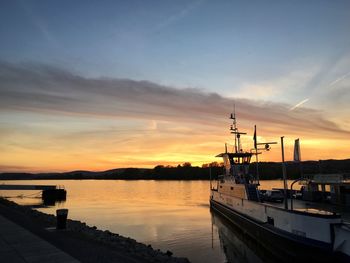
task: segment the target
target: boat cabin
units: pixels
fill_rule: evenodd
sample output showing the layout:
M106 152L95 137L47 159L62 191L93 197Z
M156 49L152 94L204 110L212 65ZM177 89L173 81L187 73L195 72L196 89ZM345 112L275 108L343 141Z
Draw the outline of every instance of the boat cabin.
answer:
M249 166L252 155L252 153L246 152L232 153L226 152L218 155L215 157L222 157L224 161L224 165L225 173L219 177L217 189L218 192L234 197L239 198L257 201L259 201L259 198L257 190L257 185L253 183L253 177L249 173Z
M216 157L222 157L224 162L224 174L219 177L217 188L211 190L217 191L221 194L224 194L232 197L251 200L260 201L259 196L257 189L257 184L253 184L253 177L249 173L249 167L251 159L253 152L243 152L240 139L241 135L247 134L243 132L239 132L236 121L236 116L233 112L230 117L232 124L230 128L231 134L235 135L234 136L234 152L227 152L227 144L225 144L225 152L217 155Z
M217 157L222 157L224 162L225 174L223 175L228 176L233 176L237 184L242 184L249 183L251 180L249 173L249 166L252 155L252 153L247 152L235 153L231 153L225 152L227 153L222 153L216 156Z

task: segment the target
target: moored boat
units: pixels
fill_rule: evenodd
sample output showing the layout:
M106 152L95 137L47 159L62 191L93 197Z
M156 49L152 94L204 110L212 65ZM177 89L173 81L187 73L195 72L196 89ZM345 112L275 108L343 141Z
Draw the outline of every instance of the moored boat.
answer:
M217 157L222 157L224 162L224 174L218 177L217 186L211 186L210 193L210 205L212 209L226 217L231 222L240 228L246 233L255 238L263 243L273 243L275 248L283 251L288 255L292 250L295 257L295 251L303 251L299 254L304 258L314 259L319 256L319 260L324 261L335 258L340 259L345 258L350 259L350 226L342 221L341 215L326 211L315 209L295 209L293 210L261 202L258 189L259 183L249 174L249 167L252 156L258 151L243 151L240 138L243 133L238 131L235 113L230 115L233 122L231 126L231 132L234 136L235 143L233 152L228 152L225 146L225 152L218 154ZM254 137L256 140L256 133Z

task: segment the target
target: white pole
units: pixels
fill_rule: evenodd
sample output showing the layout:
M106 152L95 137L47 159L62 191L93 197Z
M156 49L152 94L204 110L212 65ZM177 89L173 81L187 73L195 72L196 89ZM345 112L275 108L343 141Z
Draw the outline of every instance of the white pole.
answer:
M260 185L259 179L259 175L258 160L258 150L256 149L255 148L256 152L256 176L258 185Z
M284 190L284 206L286 210L288 210L288 206L287 191L287 181L286 176L287 178L286 171L285 161L284 152L284 136L281 137L281 142L282 160L282 170L283 174Z

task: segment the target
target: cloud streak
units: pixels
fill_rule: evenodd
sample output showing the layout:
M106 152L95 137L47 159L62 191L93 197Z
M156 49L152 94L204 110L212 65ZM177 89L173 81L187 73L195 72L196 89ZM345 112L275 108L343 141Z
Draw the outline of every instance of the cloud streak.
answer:
M329 84L329 87L333 87L334 86L338 83L350 76L350 72L347 72L349 73L343 75L335 80Z
M140 119L153 122L164 121L190 123L215 127L219 125L224 128L227 123L224 119L232 108L233 99L224 97L216 93L209 93L196 89L178 89L171 87L163 86L147 81L135 81L127 79L95 78L86 78L82 76L76 75L62 69L44 65L34 64L11 64L2 62L0 66L0 111L14 110L19 111L28 111L52 114L75 115L106 118ZM256 101L245 99L235 99L236 108L239 118L251 125L257 122L267 126L273 126L277 129L288 131L297 127L300 132L312 133L316 128L320 133L344 137L349 136L349 132L340 128L334 123L324 118L320 112L311 109L301 108L297 111L293 110L305 103L307 99L290 108L290 105Z
M308 98L306 99L305 99L301 101L289 109L289 111L292 111L304 104L309 101L309 98Z
M190 4L176 13L170 16L166 19L160 23L155 27L155 31L157 32L162 30L166 28L184 17L191 11L199 6L203 1L197 1Z
M103 170L117 167L154 166L158 164L174 164L189 161L196 165L215 160L213 156L222 150L224 142L232 142L228 131L229 121L227 117L231 110L234 101L241 130L249 133L242 139L247 151L251 146L253 137L249 136L254 124L258 124L258 135L263 140L273 140L282 135L291 140L299 136L305 144L303 152L306 159L345 157L349 147L348 139L350 132L341 128L324 116L322 112L300 106L307 101L300 102L290 111L292 105L227 97L193 88L180 89L145 81L136 81L128 79L96 78L89 78L69 72L63 69L39 64L13 64L2 62L0 68L0 149L3 154L0 163L0 171L57 171L81 169ZM279 160L279 150L266 157L269 160ZM286 143L286 153L293 150ZM319 151L321 147L328 150Z

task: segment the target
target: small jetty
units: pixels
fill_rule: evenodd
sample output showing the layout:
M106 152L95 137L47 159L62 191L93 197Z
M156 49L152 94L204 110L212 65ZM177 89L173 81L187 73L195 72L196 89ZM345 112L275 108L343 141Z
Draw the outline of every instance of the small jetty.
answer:
M66 199L67 192L63 186L51 185L26 185L4 184L0 184L0 190L37 190L42 191L42 196L41 196L44 203L44 204L49 205L54 205L56 201L65 201Z

